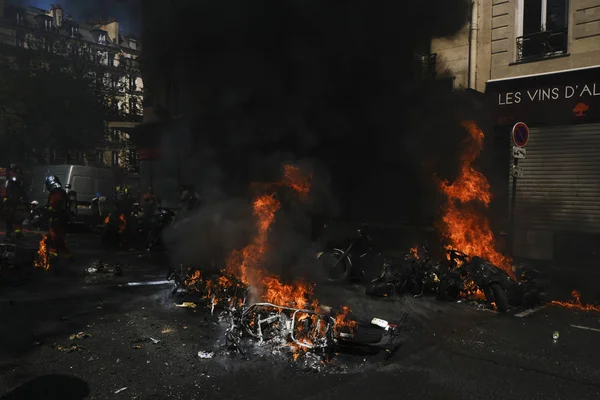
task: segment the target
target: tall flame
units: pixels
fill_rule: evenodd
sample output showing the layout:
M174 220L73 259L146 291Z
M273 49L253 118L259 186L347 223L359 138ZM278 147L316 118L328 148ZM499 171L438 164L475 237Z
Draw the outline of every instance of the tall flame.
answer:
M124 214L120 214L119 219L119 225L118 230L119 234L123 234L125 230L127 227L127 222Z
M470 256L478 256L488 260L514 278L514 273L511 266L511 259L497 251L495 238L491 228L489 219L476 208L477 204L487 209L492 199L489 183L484 175L472 166L473 162L478 158L483 148L484 134L474 121L467 121L462 124L470 136L465 141L465 146L460 161L460 170L458 176L454 182L443 181L439 183L440 190L447 196L447 201L439 228L441 233L448 243L447 248L451 248L461 251Z
M274 192L258 196L253 203L253 214L256 219L257 233L251 242L241 250L235 250L231 253L226 262L226 272L237 277L252 288L257 291L262 300L278 305L293 306L300 308L311 305L315 307L317 303L308 304L313 291L313 286L300 281L290 285L282 283L276 275L269 274L262 267L269 247L268 242L269 231L275 220L275 216L281 205ZM290 188L296 193L303 197L309 194L312 179L310 175L305 176L297 166L285 165L283 169L283 181L270 185L275 188L282 186Z

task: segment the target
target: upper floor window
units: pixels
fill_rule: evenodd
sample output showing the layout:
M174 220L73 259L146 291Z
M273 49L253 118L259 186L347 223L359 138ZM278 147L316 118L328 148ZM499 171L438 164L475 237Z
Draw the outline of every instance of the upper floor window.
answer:
M24 20L24 19L23 15L19 12L17 12L16 15L16 23L20 25L23 24Z
M567 54L568 31L567 33L568 17L568 0L517 0L517 61L528 61Z
M98 43L101 44L106 44L106 34L102 33L100 35L99 33L98 39Z

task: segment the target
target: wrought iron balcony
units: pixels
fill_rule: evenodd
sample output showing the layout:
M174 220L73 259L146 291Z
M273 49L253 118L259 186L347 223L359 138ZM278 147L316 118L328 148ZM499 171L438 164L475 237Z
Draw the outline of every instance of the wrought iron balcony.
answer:
M417 54L416 59L417 66L416 70L418 75L418 78L423 79L435 79L436 75L436 61L437 53L430 53L428 54Z
M544 31L522 36L516 39L517 51L517 62L524 62L559 56L567 54L568 38L568 30L565 28L560 30Z

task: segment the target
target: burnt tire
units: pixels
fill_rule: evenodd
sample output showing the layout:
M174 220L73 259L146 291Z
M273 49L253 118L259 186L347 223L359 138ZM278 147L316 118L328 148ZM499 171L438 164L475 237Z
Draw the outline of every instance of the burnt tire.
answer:
M493 295L495 304L497 308L500 313L507 313L509 306L507 293L501 285L497 283L490 284L490 289Z
M350 274L351 269L350 266L350 262L347 256L342 257L342 255L335 251L325 252L318 258L329 282L341 282L347 280Z

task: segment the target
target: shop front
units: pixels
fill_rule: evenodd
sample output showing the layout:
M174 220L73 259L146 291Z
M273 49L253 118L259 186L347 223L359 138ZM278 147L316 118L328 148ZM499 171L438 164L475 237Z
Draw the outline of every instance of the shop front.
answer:
M486 88L486 96L494 116L496 133L506 145L506 182L504 199L508 202L508 216L513 192L513 181L510 170L513 163L511 135L512 127L518 122L524 122L529 128L529 139L525 147L525 158L517 161L523 172L516 183L512 231L513 255L529 259L550 260L564 266L574 263L587 264L596 260L600 253L600 67L595 67L541 75L489 81Z

